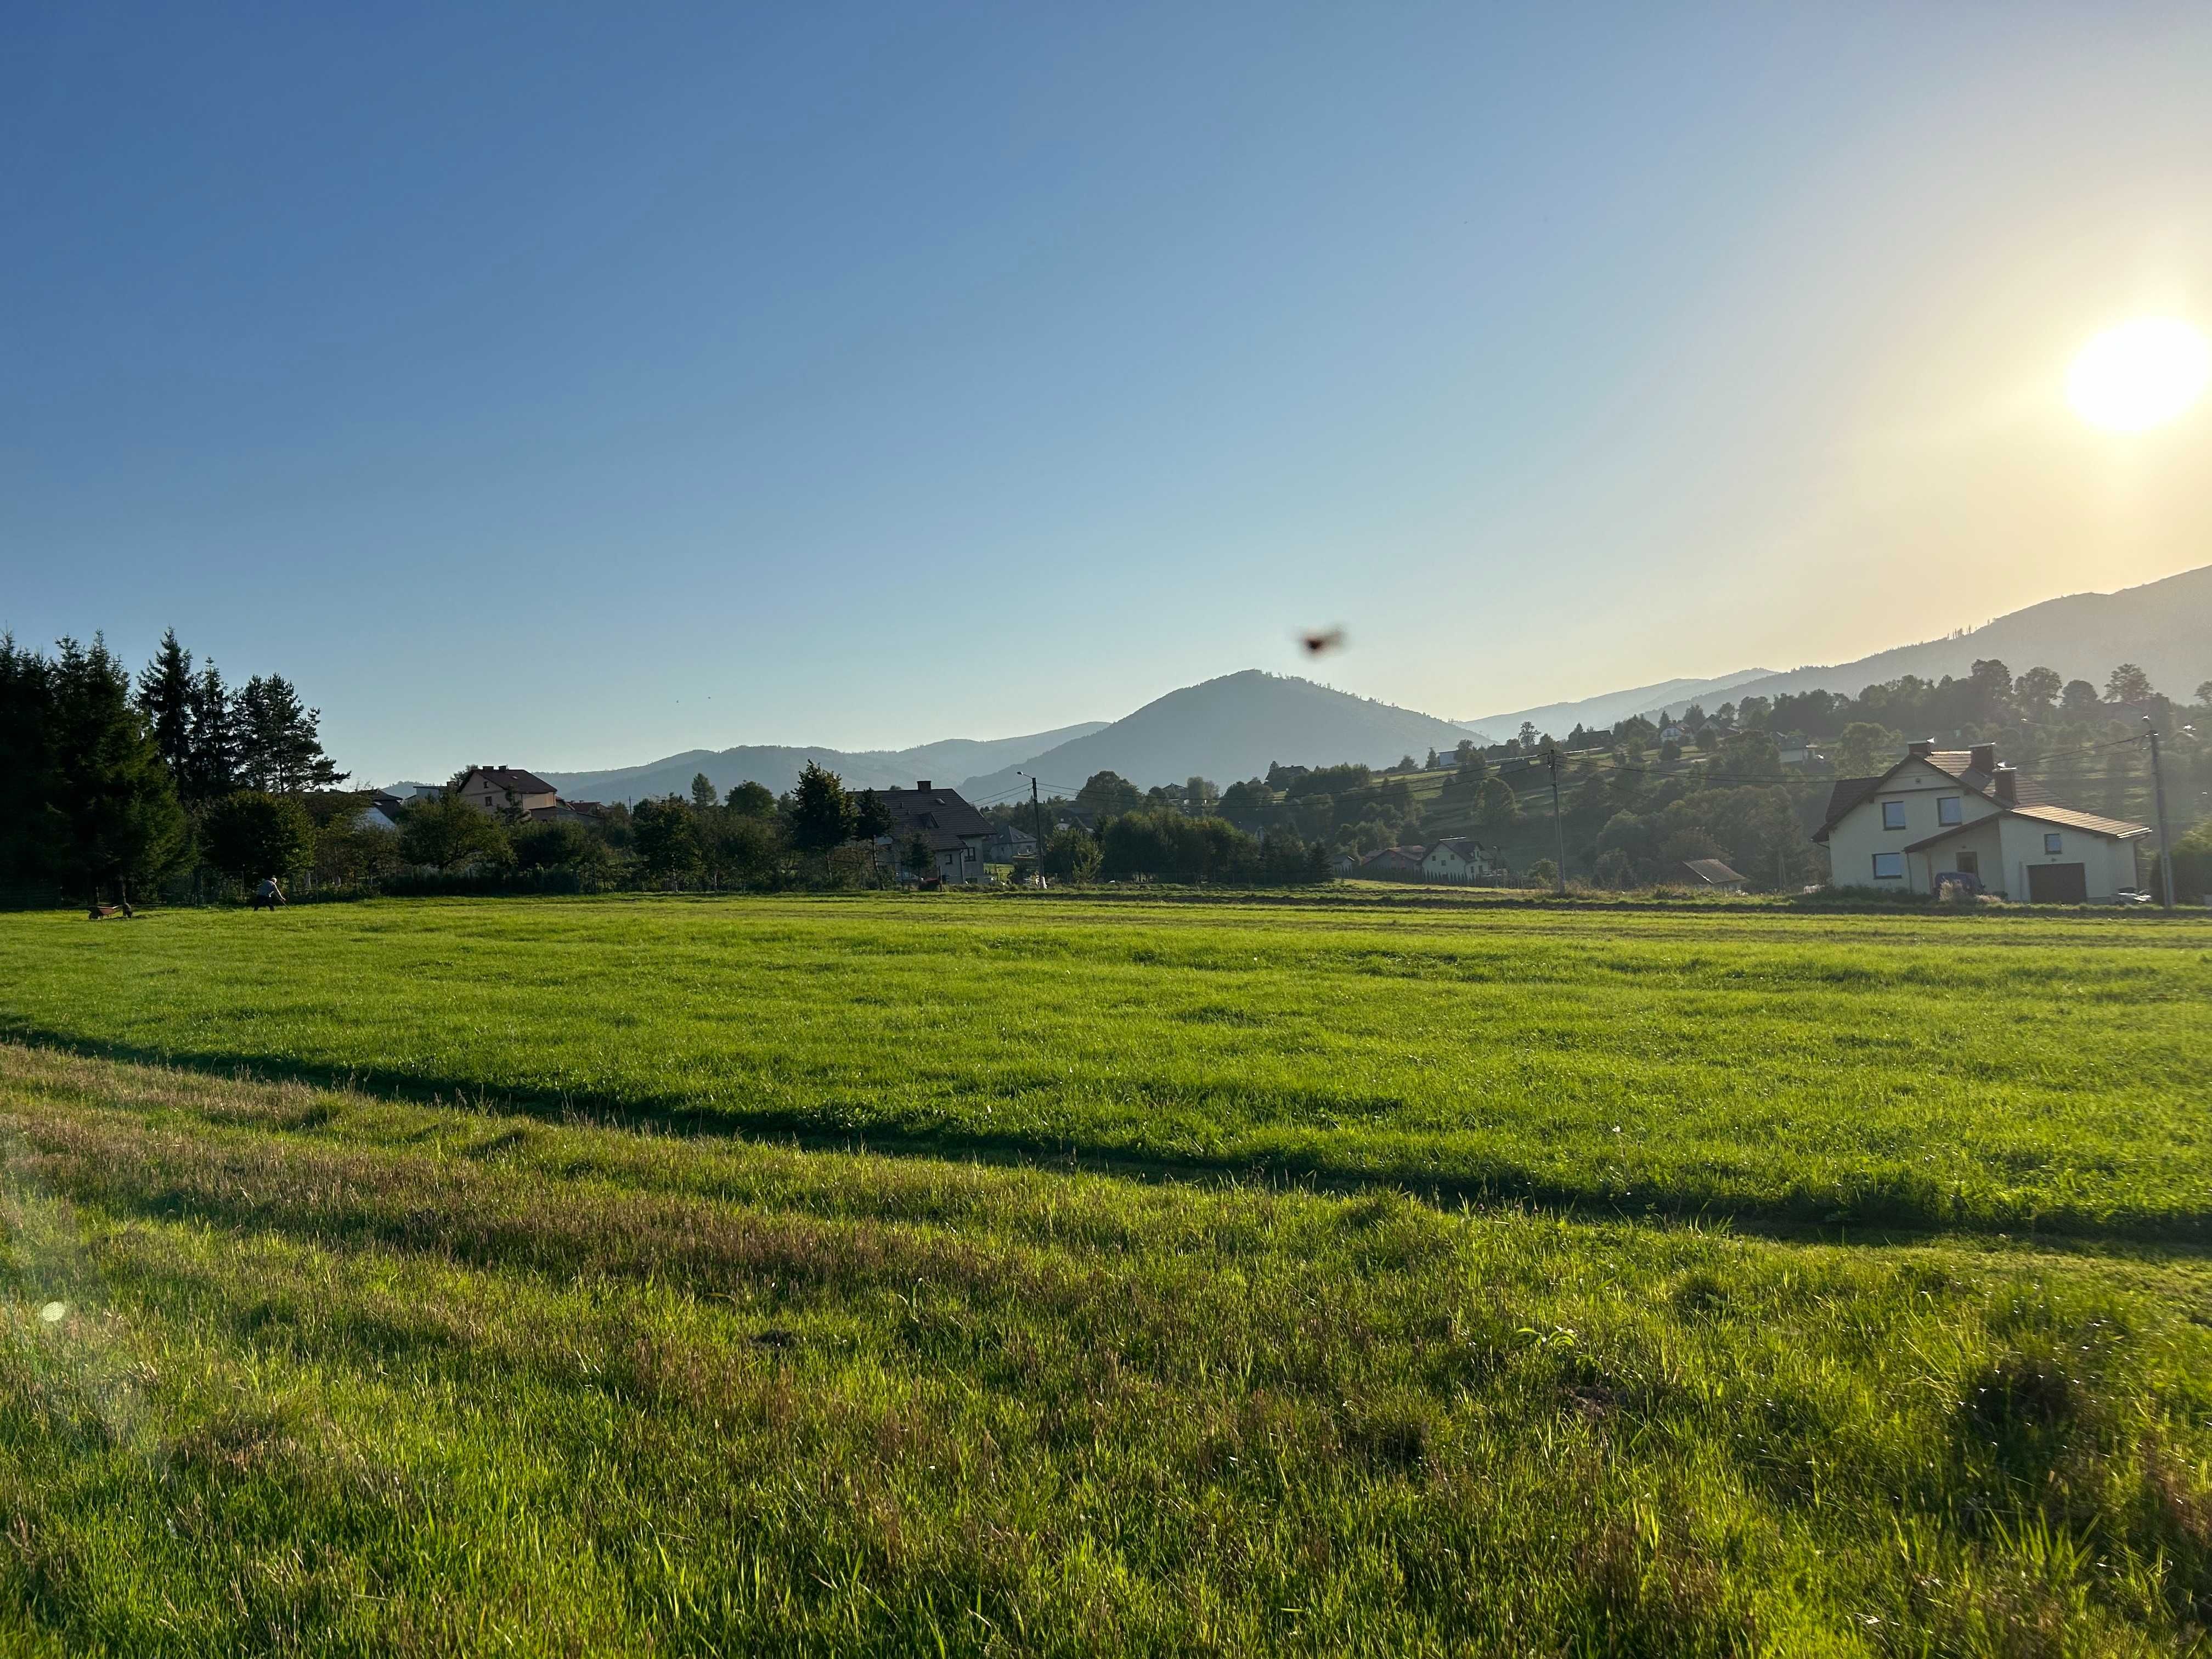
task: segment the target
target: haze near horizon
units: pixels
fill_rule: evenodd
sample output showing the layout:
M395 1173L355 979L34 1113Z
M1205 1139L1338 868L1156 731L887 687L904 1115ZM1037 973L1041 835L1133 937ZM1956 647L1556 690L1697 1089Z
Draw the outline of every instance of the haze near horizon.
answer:
M231 673L291 674L343 765L383 779L489 758L573 769L745 743L888 749L1117 718L1173 688L1257 665L1453 719L1669 679L1855 659L2070 592L2126 587L2212 560L2212 426L2186 342L2212 324L2212 13L1944 10L1309 14L1255 9L871 9L787 18L392 8L359 21L215 6L190 14L100 7L16 18L0 62L0 173L15 256L0 266L0 344L12 392L0 416L0 623L32 644L100 629L135 662L167 625ZM1309 667L1295 635L1334 623L1350 648ZM2127 354L2169 323L2184 332L2145 368Z

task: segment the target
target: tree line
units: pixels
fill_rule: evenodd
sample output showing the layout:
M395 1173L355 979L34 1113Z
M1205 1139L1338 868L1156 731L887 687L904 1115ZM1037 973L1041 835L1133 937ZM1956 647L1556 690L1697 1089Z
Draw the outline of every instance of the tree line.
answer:
M282 675L257 676L234 690L210 660L197 668L172 629L137 679L98 635L88 647L64 638L49 656L0 635L0 886L98 900L148 888L199 860L244 855L234 834L248 813L242 798L289 817L281 796L333 787L345 778L322 750L319 711L307 707Z

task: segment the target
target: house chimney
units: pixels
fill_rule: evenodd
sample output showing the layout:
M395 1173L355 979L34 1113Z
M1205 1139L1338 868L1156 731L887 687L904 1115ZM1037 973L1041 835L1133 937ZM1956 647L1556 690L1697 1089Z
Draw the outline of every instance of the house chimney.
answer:
M916 787L917 792L926 793L931 790L932 783L930 780L921 779L917 781Z
M1993 742L1972 745L1969 751L1971 769L1986 774L1994 773L1996 764L1996 746Z
M1993 767L1993 790L1997 801L2007 805L2017 805L2017 769L2008 763Z
M1936 745L1932 739L1922 739L1911 742L1908 746L1908 757L1912 759L1925 760L1934 752Z

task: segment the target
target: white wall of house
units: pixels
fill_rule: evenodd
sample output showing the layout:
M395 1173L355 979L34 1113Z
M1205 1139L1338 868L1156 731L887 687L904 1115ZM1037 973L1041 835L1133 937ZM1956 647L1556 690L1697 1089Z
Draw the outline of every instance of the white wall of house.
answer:
M2122 887L2136 886L2135 842L2026 818L2008 816L2002 823L2002 852L2006 878L2002 886L2011 898L2026 901L2031 895L2028 871L2036 865L2082 864L2088 901L2110 902Z
M1834 885L1926 893L1930 890L1926 855L1905 855L1905 848L1954 826L1996 816L1999 810L1985 798L1964 789L1957 781L1933 767L1915 761L1904 766L1881 792L1850 811L1830 830L1831 879ZM1984 884L1995 890L2005 884L1984 873Z
M1462 882L1477 880L1497 873L1478 860L1471 860L1462 856L1455 849L1439 844L1426 854L1422 861L1422 873L1433 878Z

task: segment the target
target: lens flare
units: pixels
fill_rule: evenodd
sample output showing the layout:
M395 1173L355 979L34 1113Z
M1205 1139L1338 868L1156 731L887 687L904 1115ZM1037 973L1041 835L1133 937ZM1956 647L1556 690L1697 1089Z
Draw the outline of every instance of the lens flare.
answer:
M2092 425L2113 432L2137 432L2177 418L2197 401L2212 379L2212 343L2191 324L2173 317L2136 319L2105 330L2091 338L2073 360L2067 379L2068 398L2075 413Z

